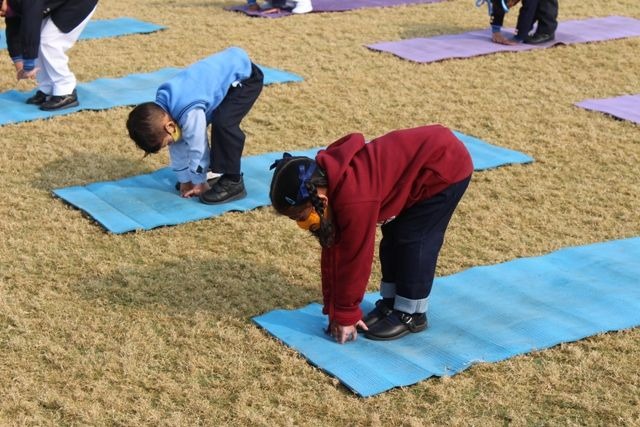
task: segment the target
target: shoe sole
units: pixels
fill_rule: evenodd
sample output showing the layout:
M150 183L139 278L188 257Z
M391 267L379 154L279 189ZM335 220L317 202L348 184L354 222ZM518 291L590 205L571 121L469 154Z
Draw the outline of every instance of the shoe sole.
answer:
M424 325L418 326L412 329L407 329L400 334L389 337L381 337L369 334L365 332L364 336L368 339L378 341L389 341L398 339L407 335L411 333L416 333L421 332L427 329L427 324L425 323Z
M247 194L246 189L243 190L243 191L235 195L221 201L213 202L204 200L201 196L200 201L205 204L209 205L213 205L222 204L230 202L244 198Z
M79 103L80 102L76 101L69 104L65 105L61 107L53 108L43 108L43 105L39 106L42 111L56 111L65 109L75 107L79 105Z

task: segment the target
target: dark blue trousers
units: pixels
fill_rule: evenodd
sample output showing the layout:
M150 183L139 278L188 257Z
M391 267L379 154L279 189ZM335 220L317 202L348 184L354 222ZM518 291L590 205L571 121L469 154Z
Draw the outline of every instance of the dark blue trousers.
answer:
M437 259L444 240L444 235L452 215L468 186L471 177L452 185L436 195L412 206L400 214L393 220L382 226L382 238L379 250L383 282L396 283L396 295L412 300L418 300L425 299L430 294L435 274Z
M229 88L227 94L213 114L211 133L210 168L214 173L240 174L241 164L241 158L245 141L245 135L240 127L240 123L253 106L263 88L263 73L256 65L252 63L252 74L238 86Z
M525 39L533 28L537 21L537 33L548 34L554 34L557 27L558 5L558 0L523 0L519 13L516 27L518 36Z

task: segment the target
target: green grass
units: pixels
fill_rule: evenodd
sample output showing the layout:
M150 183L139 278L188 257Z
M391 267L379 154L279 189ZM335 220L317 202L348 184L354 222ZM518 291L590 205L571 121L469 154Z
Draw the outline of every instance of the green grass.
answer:
M477 365L451 378L438 378L362 400L251 323L251 317L276 308L296 308L320 298L318 243L267 208L146 232L111 236L78 211L52 197L51 189L149 172L167 164L167 153L143 159L127 136L124 125L129 107L4 126L0 130L0 170L3 192L0 216L0 425L6 425L503 425L640 425L640 331L636 329L605 334L497 363ZM637 125L572 106L577 100L640 93L640 38L418 65L363 48L366 43L465 31L488 26L486 12L467 0L454 0L437 4L300 16L277 20L253 19L221 10L232 1L101 1L95 19L130 16L169 27L155 34L79 42L69 53L79 82L185 65L230 45L243 46L257 63L297 73L305 77L304 83L268 86L245 122L247 155L320 146L356 130L371 138L394 129L438 122L495 144L529 153L537 162L477 173L451 224L439 262L438 275L451 274L470 267L548 253L558 248L640 235L640 133ZM615 15L640 18L640 4L635 0L613 2L562 0L559 20ZM0 58L0 91L15 88L12 67L6 54ZM375 265L369 289L376 290L380 271ZM514 26L516 15L509 13L505 25Z

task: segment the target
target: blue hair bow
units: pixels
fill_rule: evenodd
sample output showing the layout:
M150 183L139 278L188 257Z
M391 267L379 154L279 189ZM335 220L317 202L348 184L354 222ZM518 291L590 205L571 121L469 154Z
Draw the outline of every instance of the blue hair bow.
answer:
M297 201L299 202L308 198L309 198L309 193L306 187L306 184L312 176L316 168L315 162L310 165L305 171L305 165L299 165L299 173L298 178L299 176L300 185L297 197Z

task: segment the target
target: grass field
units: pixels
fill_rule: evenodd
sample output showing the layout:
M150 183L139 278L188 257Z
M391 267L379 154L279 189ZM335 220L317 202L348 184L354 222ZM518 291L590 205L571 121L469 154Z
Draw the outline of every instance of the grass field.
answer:
M497 363L477 365L454 377L433 379L367 399L359 398L256 327L249 318L276 308L296 308L320 298L318 244L268 207L148 232L110 235L78 211L51 197L51 189L149 172L167 164L166 153L144 159L125 133L127 107L4 126L0 130L0 178L3 190L0 219L0 425L493 425L640 425L640 329L605 334ZM474 30L489 25L485 9L475 9L473 0L453 0L437 4L298 16L274 20L248 18L222 9L234 2L207 0L110 0L100 2L95 19L129 16L167 26L168 30L152 34L79 42L69 53L79 82L186 65L232 44L245 48L257 63L294 72L306 78L303 83L268 86L244 123L247 155L324 145L354 130L370 138L394 129L436 123L533 156L536 163L477 173L451 224L439 262L438 275L451 274L470 267L547 253L560 248L640 235L640 127L572 106L582 99L640 93L640 38L418 65L366 49L362 44ZM559 20L615 15L640 18L639 1L561 0ZM32 88L32 82L17 83L6 51L0 59L0 91ZM375 265L369 288L375 290L380 277ZM515 26L516 14L508 14L505 25Z

